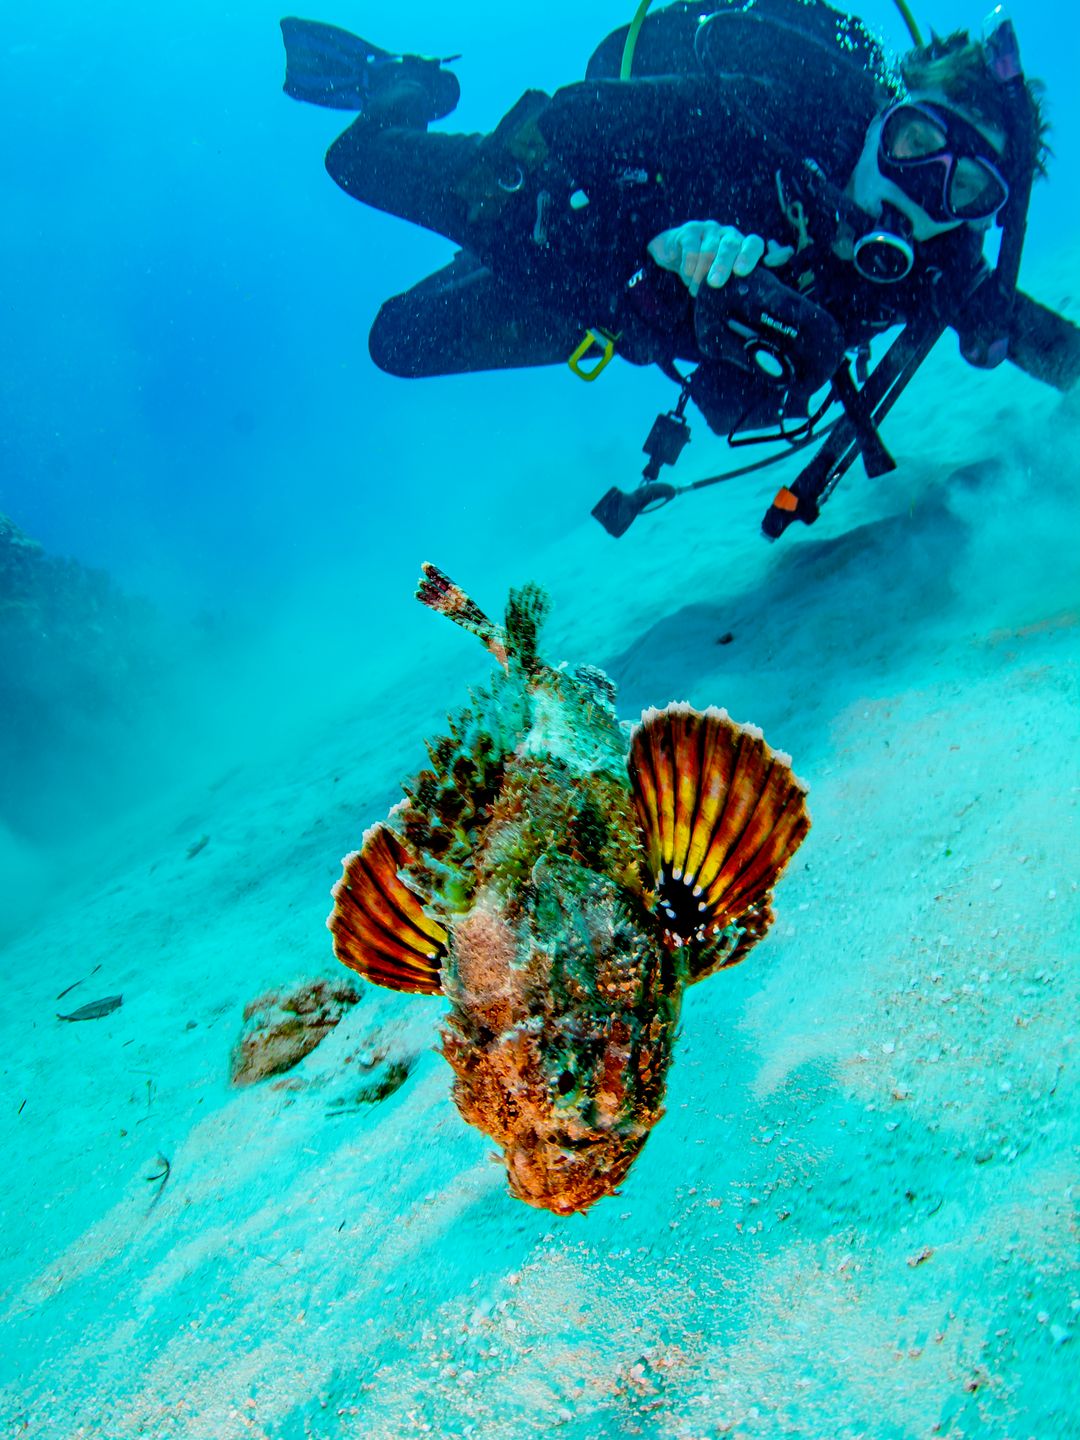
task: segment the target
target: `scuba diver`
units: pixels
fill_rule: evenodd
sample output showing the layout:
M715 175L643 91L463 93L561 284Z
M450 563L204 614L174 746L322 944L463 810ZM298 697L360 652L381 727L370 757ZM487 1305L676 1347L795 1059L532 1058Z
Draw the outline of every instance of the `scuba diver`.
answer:
M691 489L761 467L779 456L679 488L658 479L689 441L688 402L732 445L781 440L782 453L823 442L793 485L782 487L762 523L771 539L797 519L808 523L857 456L871 476L895 467L876 429L946 327L956 330L966 360L987 368L1007 359L1061 390L1080 376L1080 329L1016 290L1030 191L1046 156L1038 86L1024 78L1013 25L999 15L983 42L963 32L923 43L903 0L896 0L916 42L896 67L862 23L819 0L728 0L670 4L651 15L643 0L632 22L599 44L582 80L554 92L528 91L488 136L428 130L455 109L460 89L447 61L389 53L337 27L289 17L281 22L286 51L285 92L296 99L358 115L325 155L328 172L347 195L448 237L461 249L448 265L382 306L370 332L369 351L380 369L407 378L560 363L594 382L613 356L659 368L680 387L678 404L658 417L643 447L649 460L637 491L610 490L592 512L612 535L622 535L637 515ZM898 326L901 333L871 369L871 341ZM986 237L996 223L1002 238L993 269L983 255Z

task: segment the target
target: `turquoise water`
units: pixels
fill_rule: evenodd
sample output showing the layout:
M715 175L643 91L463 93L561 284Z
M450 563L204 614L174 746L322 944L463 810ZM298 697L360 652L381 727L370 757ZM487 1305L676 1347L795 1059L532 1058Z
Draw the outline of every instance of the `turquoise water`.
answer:
M756 531L776 479L760 476L683 500L612 542L587 514L609 484L633 487L648 424L675 396L661 375L617 364L593 387L558 369L408 383L380 374L367 358L366 332L381 301L450 259L450 244L350 202L321 166L340 117L284 98L278 10L255 4L76 7L13 6L0 47L8 136L0 155L4 343L0 357L0 513L49 556L107 572L111 585L50 569L58 606L25 628L9 607L0 694L0 972L4 980L4 1172L0 1177L0 1434L37 1438L514 1436L554 1431L574 1437L1067 1437L1080 1432L1076 1187L1077 854L1077 406L1012 369L976 374L943 342L885 428L901 468L876 486L853 471L818 524L765 547ZM339 859L392 804L446 710L488 672L483 654L410 600L420 561L430 557L496 612L510 584L536 578L554 595L547 655L603 665L619 684L621 716L683 697L760 724L810 784L815 829L776 896L777 927L745 965L689 992L665 1117L620 1195L565 1221L510 1200L489 1143L458 1118L436 1042L440 1004L368 988L337 1029L282 1082L233 1088L229 1061L251 999L336 970L323 923ZM568 83L630 5L351 7L319 13L394 49L463 55L457 128L488 130L527 87ZM1028 71L1046 80L1054 160L1032 203L1024 286L1074 317L1079 134L1072 12L1044 3L1014 10ZM698 418L682 479L722 469L728 454ZM58 1023L55 1014L118 993L123 1007L90 1024ZM982 16L951 0L919 19L942 33ZM860 13L898 47L905 37L893 8L878 0Z

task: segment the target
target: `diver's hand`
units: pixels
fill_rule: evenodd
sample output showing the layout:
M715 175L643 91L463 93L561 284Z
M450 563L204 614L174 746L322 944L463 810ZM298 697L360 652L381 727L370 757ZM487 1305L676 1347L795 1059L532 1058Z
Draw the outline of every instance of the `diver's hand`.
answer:
M649 254L660 267L678 274L693 296L697 295L703 282L714 288L723 287L732 276L740 277L750 274L761 260L771 268L785 264L795 254L791 247L777 245L773 240L767 243L757 234L745 235L735 227L710 220L689 222L662 232L651 240L647 247Z

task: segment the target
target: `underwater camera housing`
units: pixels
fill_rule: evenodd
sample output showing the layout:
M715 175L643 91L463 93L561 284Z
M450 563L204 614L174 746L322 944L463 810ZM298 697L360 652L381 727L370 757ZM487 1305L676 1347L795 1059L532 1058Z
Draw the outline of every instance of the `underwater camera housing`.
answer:
M699 351L706 358L735 366L800 401L824 385L837 370L844 353L843 337L836 321L822 307L785 285L768 271L759 268L744 278L733 278L722 288L703 287L695 306L694 325Z
M830 381L841 403L858 411L858 395L845 368L843 336L835 319L820 306L787 286L761 267L745 277L732 279L721 288L702 287L694 308L694 333L701 358L742 372L761 396L773 395L777 414L806 415L808 398ZM666 504L678 494L676 487L659 479L662 466L675 464L691 436L684 412L691 389L686 381L676 409L658 415L642 448L648 458L641 485L629 494L613 486L590 512L615 539L624 534L638 515ZM893 467L865 415L858 415L868 463L878 473ZM735 438L743 423L738 422L729 436L729 443L744 443ZM791 435L782 431L759 438L790 439ZM805 426L794 434L805 436Z

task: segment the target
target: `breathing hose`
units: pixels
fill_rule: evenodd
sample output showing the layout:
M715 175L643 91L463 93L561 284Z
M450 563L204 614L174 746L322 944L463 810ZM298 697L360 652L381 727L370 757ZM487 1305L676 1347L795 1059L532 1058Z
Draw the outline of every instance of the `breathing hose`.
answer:
M631 76L633 59L639 34L647 12L651 4L651 0L642 0L630 24L624 46L620 69L620 80L628 80Z

